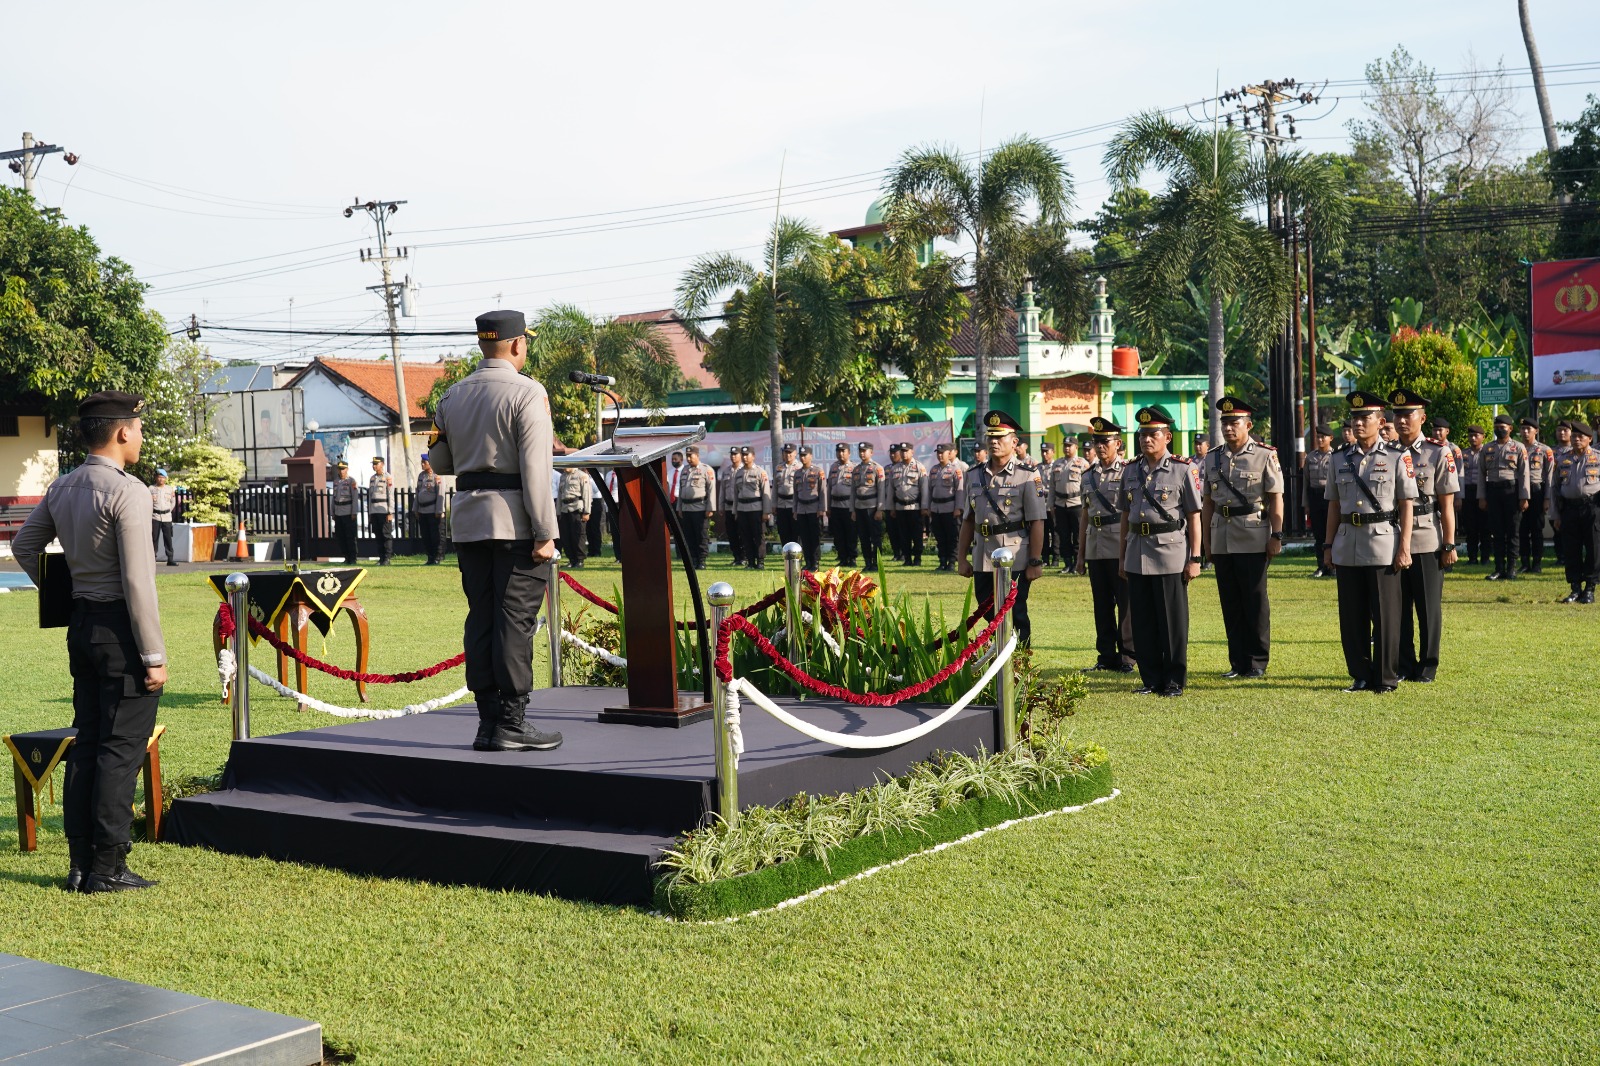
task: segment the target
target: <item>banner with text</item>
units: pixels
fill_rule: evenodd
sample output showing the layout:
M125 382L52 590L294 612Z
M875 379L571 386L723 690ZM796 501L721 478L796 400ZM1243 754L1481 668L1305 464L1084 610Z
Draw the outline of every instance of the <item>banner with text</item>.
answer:
M1571 399L1600 397L1600 258L1535 263L1530 266L1532 345L1532 391L1534 399Z

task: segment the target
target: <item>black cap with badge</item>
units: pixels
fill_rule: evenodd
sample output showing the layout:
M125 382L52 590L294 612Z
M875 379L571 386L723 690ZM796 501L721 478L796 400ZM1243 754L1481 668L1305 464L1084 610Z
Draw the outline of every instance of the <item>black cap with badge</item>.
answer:
M1001 437L1014 433L1020 433L1022 427L1013 417L1002 411L992 410L985 416L985 437Z
M1224 396L1217 404L1217 409L1221 417L1225 420L1232 418L1239 418L1253 415L1253 408L1240 398L1233 396Z
M1389 394L1389 406L1392 411L1406 411L1414 409L1422 409L1427 407L1428 401L1419 394L1409 389L1401 388L1396 388Z
M78 418L114 419L119 420L137 418L145 407L143 398L134 394L118 391L101 391L89 395L80 402L78 409Z
M1369 410L1382 411L1386 406L1385 400L1376 394L1368 391L1357 389L1348 394L1347 401L1352 412Z
M1135 419L1141 429L1171 428L1173 424L1173 418L1165 408L1159 405L1152 405L1138 409L1135 415Z
M1510 427L1514 425L1514 421L1509 414L1501 414L1494 416L1493 423L1496 426L1504 425Z
M1095 435L1106 437L1118 435L1123 432L1122 428L1112 420L1099 416L1093 416L1090 420L1090 428Z
M527 329L525 314L519 311L501 309L480 315L474 320L479 341L502 341L525 335L532 337L534 332Z

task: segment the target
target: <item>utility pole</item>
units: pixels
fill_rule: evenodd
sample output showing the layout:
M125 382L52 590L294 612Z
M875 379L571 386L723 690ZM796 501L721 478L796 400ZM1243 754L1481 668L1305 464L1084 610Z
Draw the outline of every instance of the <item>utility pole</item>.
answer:
M370 249L363 249L360 254L361 262L378 262L382 275L382 285L368 287L370 291L381 291L387 314L393 367L396 381L398 409L403 446L403 460L407 486L414 484L416 478L411 450L409 403L399 342L397 317L400 296L399 289L392 277L391 263L408 258L408 248L400 247L391 255L388 242L387 221L405 201L357 201L343 210L345 217L350 219L357 210L366 212L373 220L377 228L379 247L375 256Z
M68 166L77 164L79 157L57 145L36 142L32 133L24 131L22 135L22 149L0 152L0 160L6 160L11 171L22 176L24 192L34 194L34 180L45 155L61 153Z

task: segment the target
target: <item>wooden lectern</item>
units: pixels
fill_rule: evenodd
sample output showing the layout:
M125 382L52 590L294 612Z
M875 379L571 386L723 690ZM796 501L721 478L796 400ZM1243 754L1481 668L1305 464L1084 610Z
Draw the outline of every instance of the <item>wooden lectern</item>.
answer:
M556 471L577 468L600 472L615 471L617 478L617 555L622 568L623 608L628 664L627 706L603 709L600 722L679 727L710 717L712 708L702 692L678 692L670 520L663 490L666 457L704 438L704 425L693 426L626 427L617 429L613 438L553 459Z

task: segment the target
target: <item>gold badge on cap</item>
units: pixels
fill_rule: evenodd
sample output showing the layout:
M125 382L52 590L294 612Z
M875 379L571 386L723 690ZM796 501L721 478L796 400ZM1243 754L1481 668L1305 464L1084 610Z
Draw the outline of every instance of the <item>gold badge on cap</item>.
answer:
M1147 410L1140 410L1137 415L1137 420L1142 424L1148 424L1151 420L1151 413Z
M1225 413L1232 412L1235 408L1234 401L1226 399L1219 404L1219 410Z
M1390 400L1391 404L1399 405L1405 403L1405 395L1403 391L1398 389L1391 393Z
M1001 425L1001 420L998 412L990 412L986 420L988 425L992 427L997 427Z

